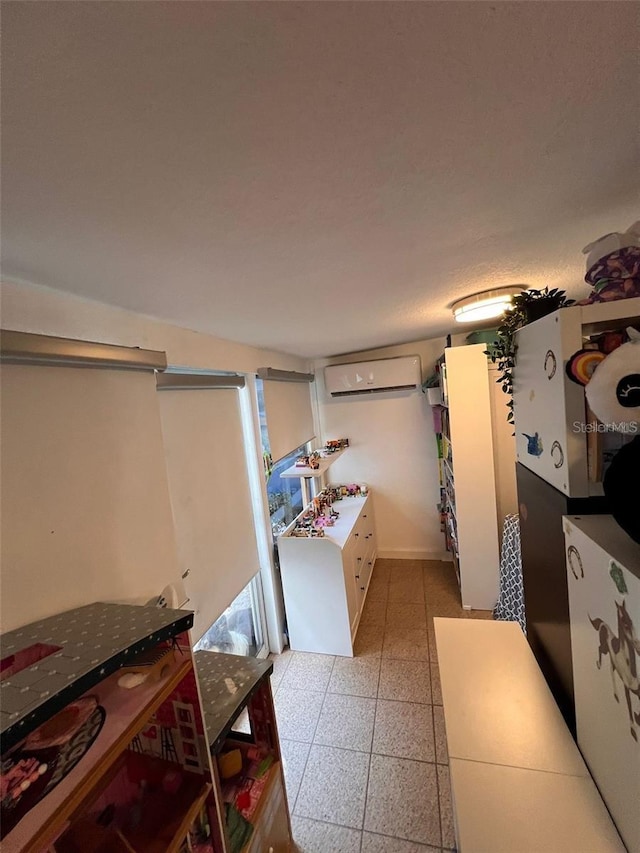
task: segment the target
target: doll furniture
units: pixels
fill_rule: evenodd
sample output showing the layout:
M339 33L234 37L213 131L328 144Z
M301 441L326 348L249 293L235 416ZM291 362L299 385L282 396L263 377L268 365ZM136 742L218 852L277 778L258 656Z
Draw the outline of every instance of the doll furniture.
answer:
M95 603L16 629L2 637L1 707L2 799L2 853L119 853L248 853L252 851L283 853L290 850L291 838L269 682L270 664L263 664L257 684L247 690L236 661L221 681L238 706L232 709L218 697L210 696L203 715L197 672L188 634L194 616L190 612L129 605ZM220 752L241 703L249 705L255 739L245 736L244 753L251 749L268 765L260 795L240 814L223 785L209 746ZM280 836L265 847L261 841L264 824L273 825L265 806L273 806L273 790L279 793ZM226 656L205 651L201 669L206 673L209 658L224 668ZM159 661L144 680L130 681L150 660ZM227 714L227 721L211 735L206 724ZM231 833L231 825L243 827L242 844ZM243 772L253 766L243 758ZM253 780L241 780L251 790Z

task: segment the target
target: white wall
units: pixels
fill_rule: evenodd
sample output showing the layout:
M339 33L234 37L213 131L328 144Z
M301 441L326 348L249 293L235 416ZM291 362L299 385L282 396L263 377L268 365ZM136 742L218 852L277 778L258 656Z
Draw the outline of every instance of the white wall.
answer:
M2 285L0 321L2 328L28 332L165 351L170 365L200 369L234 371L251 374L259 367L270 367L307 372L310 362L294 356L256 348L198 333L116 308L27 283L4 281ZM279 633L281 610L278 600L277 585L273 572L270 530L257 530L270 639L274 648L282 648ZM109 597L109 589L113 590L111 597L124 597L122 583L114 573L113 584L103 576L99 594L101 598ZM77 605L68 576L59 600L55 601L55 609L60 610ZM254 455L249 474L257 489L264 488L260 453ZM35 594L26 581L21 589L19 582L11 588L14 599ZM56 571L47 552L43 551L38 557L49 572ZM155 586L147 592L146 598L158 592ZM256 506L256 517L260 517L263 508ZM64 589L69 590L68 601L64 595ZM18 617L16 624L24 624ZM251 376L248 383L254 387Z
M332 482L367 482L373 490L380 557L415 559L447 559L436 506L439 500L439 481L436 444L431 409L424 394L420 392L392 392L367 396L332 399L325 394L322 368L326 365L403 355L420 354L424 379L433 372L434 363L444 350L444 338L361 352L316 362L316 386L318 398L318 414L322 441L333 438L346 437L350 439L350 449L328 470Z
M256 348L185 329L117 308L47 288L21 282L3 281L1 287L1 327L6 329L165 351L170 365L202 369L244 372L254 372L262 366L306 372L309 363L304 359L268 350ZM175 288L179 293L179 282Z

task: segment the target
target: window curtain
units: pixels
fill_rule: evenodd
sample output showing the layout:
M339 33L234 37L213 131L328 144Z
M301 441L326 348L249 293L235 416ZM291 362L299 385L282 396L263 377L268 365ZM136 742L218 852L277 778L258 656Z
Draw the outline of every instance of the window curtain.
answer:
M180 578L169 495L154 371L140 371L17 364L3 364L0 370L1 394L1 499L2 627L4 632L52 614L99 600L149 600Z
M157 393L160 409L171 500L181 569L189 572L184 581L190 607L195 610L193 635L195 642L199 639L259 570L259 564L245 451L238 389L169 390L165 388Z
M264 380L263 386L265 411L271 456L274 462L282 458L298 447L313 439L315 434L311 402L310 383L272 380Z

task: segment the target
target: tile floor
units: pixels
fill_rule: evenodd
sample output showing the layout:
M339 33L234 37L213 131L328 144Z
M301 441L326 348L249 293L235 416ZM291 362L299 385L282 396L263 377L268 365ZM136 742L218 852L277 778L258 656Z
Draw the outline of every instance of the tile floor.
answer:
M462 610L452 564L429 561L377 560L356 642L354 659L288 651L273 657L274 671L272 681L294 837L300 853L416 853L454 849L448 759L432 617L491 618L489 612Z

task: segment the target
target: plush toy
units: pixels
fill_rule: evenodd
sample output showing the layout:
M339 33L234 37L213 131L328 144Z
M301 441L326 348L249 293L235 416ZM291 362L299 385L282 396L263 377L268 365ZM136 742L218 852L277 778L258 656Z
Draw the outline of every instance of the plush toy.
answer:
M596 302L605 302L640 296L640 220L624 232L616 232L605 235L582 249L587 256L585 282L594 288L588 298L577 304L584 305Z
M608 353L600 349L580 350L569 359L566 370L570 379L584 386L587 400L592 411L607 430L611 430L636 436L617 452L605 474L603 488L610 505L612 514L617 522L636 542L640 543L640 333L631 327L627 332L630 339ZM605 351L609 348L605 341Z

